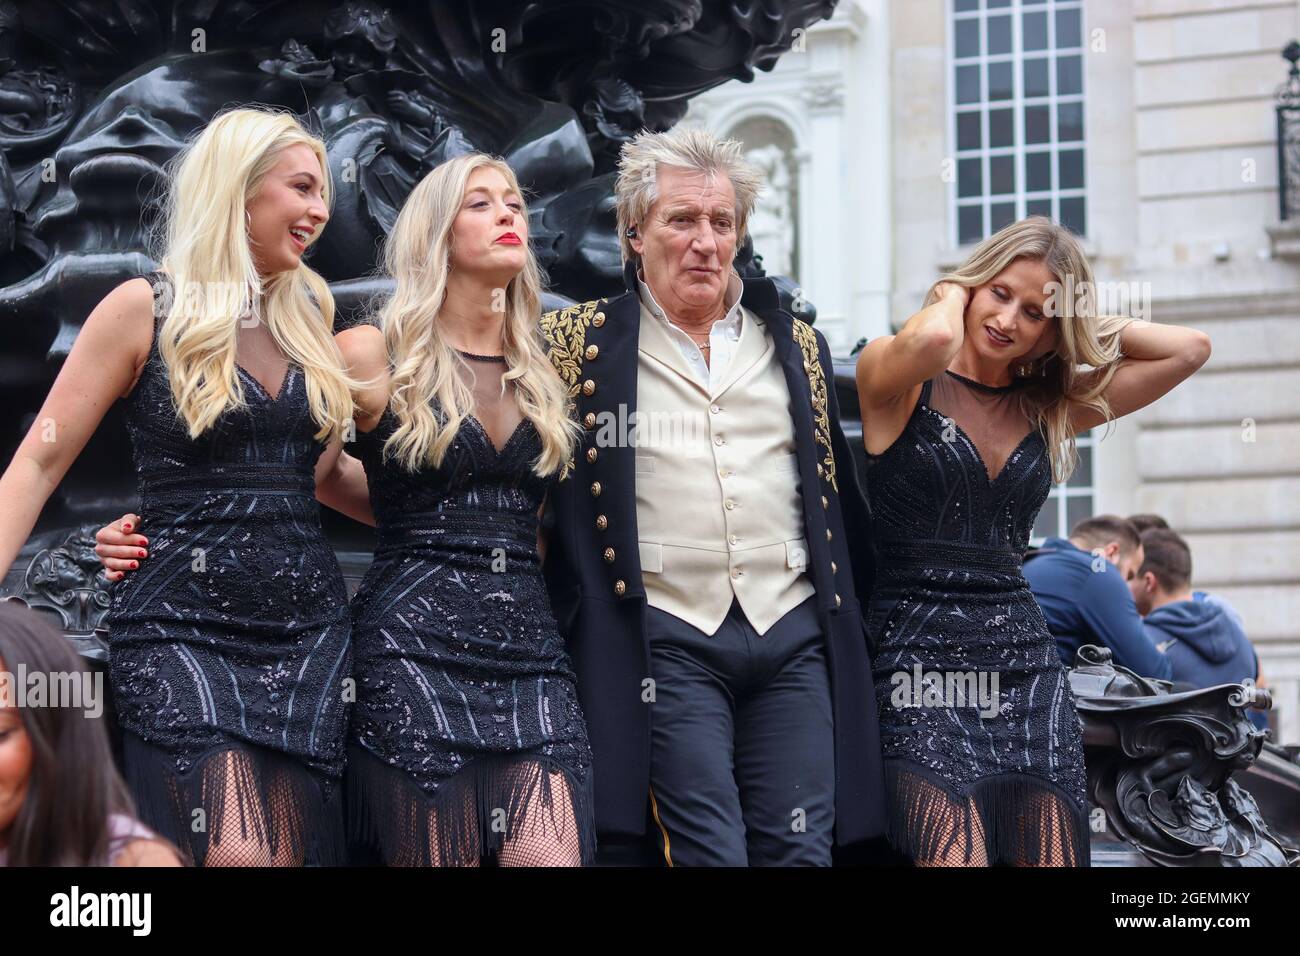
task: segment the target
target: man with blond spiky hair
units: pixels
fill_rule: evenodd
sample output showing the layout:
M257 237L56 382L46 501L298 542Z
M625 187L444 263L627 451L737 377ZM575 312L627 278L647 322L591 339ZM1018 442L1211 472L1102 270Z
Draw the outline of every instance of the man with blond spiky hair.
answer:
M597 826L605 846L650 833L667 865L829 865L832 848L882 834L885 821L876 709L861 610L873 571L866 508L838 417L829 350L821 335L783 309L771 279L741 279L731 267L762 184L760 173L741 157L740 143L681 128L636 136L622 151L615 195L627 293L550 312L542 318L552 360L567 384L584 437L552 499L555 523L545 565L554 610L570 649L594 754Z

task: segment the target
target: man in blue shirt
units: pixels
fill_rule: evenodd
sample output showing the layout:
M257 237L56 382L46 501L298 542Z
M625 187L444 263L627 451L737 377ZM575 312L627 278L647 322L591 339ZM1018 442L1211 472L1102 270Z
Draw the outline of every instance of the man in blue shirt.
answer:
M1168 658L1149 640L1128 584L1137 575L1144 559L1141 537L1130 522L1116 515L1100 515L1082 521L1072 529L1069 539L1047 538L1036 555L1024 565L1024 574L1054 636L1063 663L1073 667L1079 647L1090 643L1110 648L1114 662L1148 678L1170 679L1172 672Z

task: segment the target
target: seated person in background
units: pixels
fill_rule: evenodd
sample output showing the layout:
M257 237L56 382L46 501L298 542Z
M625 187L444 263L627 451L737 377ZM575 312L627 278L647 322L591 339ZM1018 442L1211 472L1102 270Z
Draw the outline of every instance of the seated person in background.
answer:
M1191 593L1193 600L1207 602L1220 606L1244 631L1244 622L1238 611L1228 602L1222 598L1204 591L1195 590ZM1170 530L1170 525L1162 516L1154 514L1144 513L1129 516L1128 520L1134 525L1140 534L1152 528Z
M181 866L176 849L136 820L131 798L113 763L101 709L107 701L91 699L84 690L79 701L45 699L32 704L25 691L35 685L32 679L43 675L47 688L68 687L70 678L85 688L86 667L57 627L16 600L0 601L0 866ZM103 694L104 681L96 681L88 694Z
M1256 654L1243 629L1220 604L1194 599L1191 584L1192 559L1188 546L1178 534L1166 528L1150 528L1141 535L1144 558L1138 574L1130 583L1130 589L1150 640L1163 648L1172 668L1172 679L1199 688L1258 679L1258 662ZM1266 726L1264 711L1252 710L1247 712L1253 722L1262 729Z
M1127 583L1136 576L1144 558L1139 534L1126 519L1113 515L1101 515L1081 521L1072 529L1069 539L1048 537L1033 558L1025 563L1023 572L1053 634L1062 660L1068 666L1074 666L1078 648L1088 643L1110 648L1114 663L1128 668L1145 677L1170 679L1171 664L1149 639Z

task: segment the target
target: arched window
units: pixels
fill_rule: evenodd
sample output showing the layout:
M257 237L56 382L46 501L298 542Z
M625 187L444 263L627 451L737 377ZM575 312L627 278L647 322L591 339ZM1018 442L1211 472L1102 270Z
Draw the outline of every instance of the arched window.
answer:
M726 137L744 143L746 158L762 170L766 178L766 185L748 225L756 255L761 257L764 270L769 274L789 276L798 283L800 274L799 190L797 153L794 135L784 122L771 116L758 116L743 120L728 131Z

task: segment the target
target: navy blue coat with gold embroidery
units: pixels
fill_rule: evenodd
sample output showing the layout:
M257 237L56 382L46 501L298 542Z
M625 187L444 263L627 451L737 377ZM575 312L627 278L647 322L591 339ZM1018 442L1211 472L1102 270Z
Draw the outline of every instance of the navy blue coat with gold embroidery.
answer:
M597 829L603 836L644 834L649 787L651 705L645 691L650 672L645 628L646 596L638 558L634 446L596 447L596 423L623 408L628 419L636 411L640 306L635 291L614 298L595 300L546 314L541 321L552 361L567 384L584 432L574 457L549 501L551 533L544 565L552 606L572 658L593 753ZM862 614L873 573L867 506L856 477L854 458L840 428L828 347L819 333L781 309L775 285L768 279L744 279L742 303L766 322L782 364L791 398L806 535L811 553L808 569L827 646L835 722L836 784L836 842L843 845L883 834L886 819L876 707ZM635 269L626 272L629 289L635 289Z

